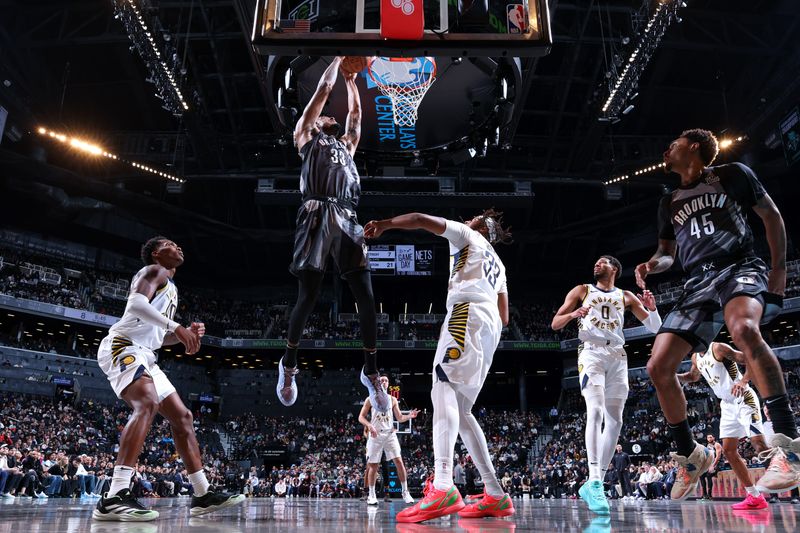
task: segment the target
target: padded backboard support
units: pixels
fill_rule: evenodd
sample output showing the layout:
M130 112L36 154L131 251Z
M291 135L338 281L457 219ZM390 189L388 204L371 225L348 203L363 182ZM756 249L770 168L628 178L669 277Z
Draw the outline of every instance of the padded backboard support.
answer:
M420 0L425 16L425 27L421 40L383 39L380 34L380 0L257 0L252 39L257 50L266 55L314 56L349 55L404 57L427 56L474 57L519 57L547 55L552 44L547 0Z

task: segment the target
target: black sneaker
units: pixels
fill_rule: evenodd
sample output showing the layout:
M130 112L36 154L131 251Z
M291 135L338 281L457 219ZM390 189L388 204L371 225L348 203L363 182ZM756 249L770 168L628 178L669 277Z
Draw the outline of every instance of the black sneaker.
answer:
M98 502L92 516L94 520L109 521L141 522L154 520L160 516L158 512L145 508L133 495L129 489L123 489L115 495L111 497L103 496Z
M193 496L192 499L190 512L191 516L197 516L217 511L229 507L243 503L246 499L245 495L241 494L234 495L224 492L215 492L210 486L208 492L201 497Z

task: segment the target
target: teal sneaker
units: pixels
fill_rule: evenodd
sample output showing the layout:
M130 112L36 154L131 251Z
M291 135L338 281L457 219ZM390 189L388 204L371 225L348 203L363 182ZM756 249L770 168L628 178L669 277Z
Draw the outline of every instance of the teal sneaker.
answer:
M583 533L611 533L611 517L606 515L607 516L599 516L594 518L587 527L583 529Z
M610 514L610 508L607 500L603 492L603 485L601 481L597 480L591 480L583 484L578 491L581 498L587 503L590 510L596 514L605 515Z

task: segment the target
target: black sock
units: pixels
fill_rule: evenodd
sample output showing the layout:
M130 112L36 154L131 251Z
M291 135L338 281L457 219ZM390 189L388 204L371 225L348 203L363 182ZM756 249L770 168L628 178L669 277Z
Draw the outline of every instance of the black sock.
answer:
M377 364L377 350L373 349L374 350L364 350L365 363L364 366L364 373L367 375L374 374L378 373Z
M693 452L696 446L696 442L694 441L688 421L688 419L683 419L685 420L675 425L669 424L670 433L677 446L677 454L687 457Z
M798 430L787 394L782 394L765 398L765 405L768 407L770 418L773 424L773 429L775 433L781 433L792 439L798 438Z
M297 366L297 358L298 346L292 347L287 344L287 346L283 358L283 366L286 368L292 368Z

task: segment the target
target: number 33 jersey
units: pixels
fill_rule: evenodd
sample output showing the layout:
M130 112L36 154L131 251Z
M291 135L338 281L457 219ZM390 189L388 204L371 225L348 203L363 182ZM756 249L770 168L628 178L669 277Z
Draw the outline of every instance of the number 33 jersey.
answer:
M480 233L459 222L447 220L443 236L450 242L451 268L446 307L450 310L457 303L491 303L497 306L497 294L507 293L506 269L493 247Z
M753 207L767 193L750 168L740 163L733 163L705 168L697 181L690 185L682 186L662 198L659 208L659 239L676 241L678 256L686 272L691 272L704 263L716 260L731 261L753 256L753 234L747 222L746 210Z

